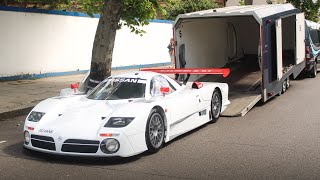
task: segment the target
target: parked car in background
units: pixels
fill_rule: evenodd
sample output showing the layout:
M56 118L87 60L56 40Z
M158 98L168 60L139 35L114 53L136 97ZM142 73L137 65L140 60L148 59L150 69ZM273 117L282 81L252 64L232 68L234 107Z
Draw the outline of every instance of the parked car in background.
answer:
M306 21L306 67L305 69L309 74L312 78L316 77L317 73L318 65L320 62L320 24L307 20Z

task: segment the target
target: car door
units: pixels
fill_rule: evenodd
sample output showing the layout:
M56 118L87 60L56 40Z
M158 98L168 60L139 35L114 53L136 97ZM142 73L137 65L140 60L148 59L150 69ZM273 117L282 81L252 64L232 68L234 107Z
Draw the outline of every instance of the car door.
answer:
M171 125L177 124L182 122L190 118L195 113L199 112L199 105L201 102L199 92L197 89L192 89L188 87L184 86L182 88L176 89L175 88L167 79L160 75L159 76L155 76L151 81L150 86L150 93L152 97L163 96L163 95L160 91L161 86L162 87L168 87L170 88L170 92L164 97L165 99L165 103L167 107L167 116L171 116L168 119L168 124Z
M171 119L169 123L171 126L176 125L183 122L188 120L191 118L195 120L199 117L193 115L196 113L198 114L201 101L199 93L199 91L195 89L193 89L186 87L178 92L173 96L172 97L168 97L166 103L168 108L168 112L170 109L170 115Z

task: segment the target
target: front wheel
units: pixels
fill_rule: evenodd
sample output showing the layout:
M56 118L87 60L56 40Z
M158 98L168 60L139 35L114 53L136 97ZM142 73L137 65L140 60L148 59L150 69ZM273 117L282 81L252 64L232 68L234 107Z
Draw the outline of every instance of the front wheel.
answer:
M220 116L222 104L222 98L220 92L218 90L214 90L211 101L211 113L212 121L210 122L214 123L217 122L217 121Z
M150 114L147 122L145 135L146 141L147 146L150 153L155 153L159 151L159 150L162 146L164 144L165 130L164 118L163 117L159 111L155 109L153 109Z

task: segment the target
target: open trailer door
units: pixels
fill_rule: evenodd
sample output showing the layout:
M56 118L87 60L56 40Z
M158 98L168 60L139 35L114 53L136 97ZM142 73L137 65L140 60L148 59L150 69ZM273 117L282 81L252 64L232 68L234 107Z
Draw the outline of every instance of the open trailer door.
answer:
M283 66L282 61L283 63L282 56L283 58L282 53L282 21L283 20L280 19L276 20L276 41L277 63L277 79L278 81L282 78L283 74Z
M296 14L296 48L296 64L299 64L305 60L305 22L304 13L298 13L300 14Z

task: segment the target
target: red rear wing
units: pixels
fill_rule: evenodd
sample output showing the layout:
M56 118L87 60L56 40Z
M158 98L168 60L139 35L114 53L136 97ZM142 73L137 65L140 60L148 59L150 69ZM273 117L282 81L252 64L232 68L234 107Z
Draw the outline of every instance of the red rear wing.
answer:
M141 69L141 71L150 71L165 74L212 74L223 75L223 77L227 77L230 73L230 69L228 68L191 68L177 69L163 68L159 69L153 68L155 69L149 68L145 68L147 69Z

